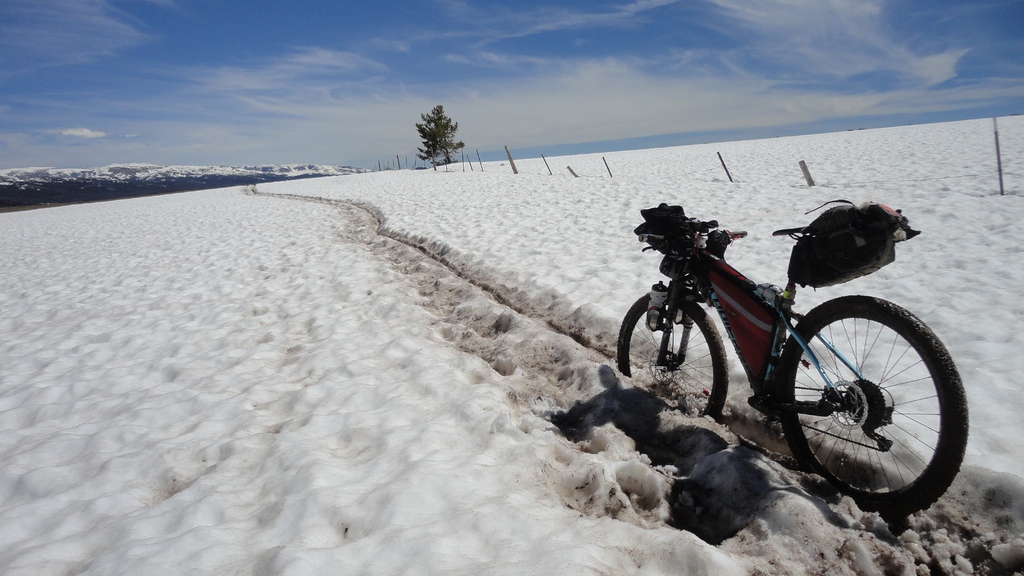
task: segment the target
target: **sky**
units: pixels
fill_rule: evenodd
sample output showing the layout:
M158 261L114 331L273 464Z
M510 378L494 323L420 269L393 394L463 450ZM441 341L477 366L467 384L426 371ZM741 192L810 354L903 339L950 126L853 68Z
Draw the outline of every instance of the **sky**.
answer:
M122 163L221 165L312 163L367 167L412 162L420 144L414 124L439 103L459 126L458 136L472 156L496 160L506 146L523 157L671 145L1024 114L1024 3L1019 0L783 0L489 1L433 0L374 2L227 0L0 0L0 169L37 166L90 167Z

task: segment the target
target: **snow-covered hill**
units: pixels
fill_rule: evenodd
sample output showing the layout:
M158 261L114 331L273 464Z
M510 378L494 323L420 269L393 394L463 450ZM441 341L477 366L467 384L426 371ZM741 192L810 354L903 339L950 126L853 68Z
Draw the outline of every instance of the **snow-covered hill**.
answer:
M366 170L345 166L311 165L270 165L231 167L227 166L163 166L144 164L123 164L99 168L77 169L55 168L24 168L0 170L0 207L83 202L141 196L159 193L177 192L287 180L344 175L362 172Z
M334 176L362 172L366 170L345 166L338 166L306 164L235 166L164 166L148 164L116 164L99 168L21 168L0 170L0 180L11 182L80 180L141 181L157 179L182 178L193 178L211 176L249 176L270 175L288 178Z

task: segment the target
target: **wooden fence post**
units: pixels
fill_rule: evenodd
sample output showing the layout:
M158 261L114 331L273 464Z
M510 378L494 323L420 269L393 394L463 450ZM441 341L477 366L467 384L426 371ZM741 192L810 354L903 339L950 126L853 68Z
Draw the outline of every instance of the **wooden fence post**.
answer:
M546 159L542 153L541 155L543 160L549 172L549 175L553 175L553 173L550 168Z
M808 168L804 160L800 160L799 165L802 171L806 181L809 187L814 187L815 185Z
M718 152L718 157L725 171L730 182L734 182L724 161L720 152Z
M513 172L513 174L518 174L518 172L516 166L507 146L508 145L504 146L504 147Z
M1003 173L1001 163L1001 157L998 134L997 119L993 118L996 151L997 157L997 165L999 177L1000 195L1004 195Z

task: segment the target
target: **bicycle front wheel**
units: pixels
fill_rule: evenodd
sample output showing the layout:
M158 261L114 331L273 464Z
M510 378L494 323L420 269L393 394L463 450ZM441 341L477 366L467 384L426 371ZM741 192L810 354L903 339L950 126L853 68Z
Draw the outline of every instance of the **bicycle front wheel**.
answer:
M864 509L879 511L887 518L900 518L928 507L946 491L960 469L966 447L968 431L967 403L960 377L947 350L931 330L910 312L886 300L862 296L847 296L828 301L809 312L796 327L834 387L829 391L813 360L792 337L785 347L779 367L780 399L784 402L817 402L823 399L835 408L829 417L787 413L782 419L784 433L795 457L815 470ZM853 364L859 374L847 366Z
M681 410L692 415L707 415L717 420L721 418L728 387L726 352L720 335L710 318L698 305L691 303L684 304L678 323L668 323L667 330L652 331L647 325L646 318L650 300L649 294L644 294L629 310L623 320L619 334L617 350L617 363L620 372L664 399L676 400ZM659 349L666 334L669 339L667 348L670 357L668 366L658 366Z

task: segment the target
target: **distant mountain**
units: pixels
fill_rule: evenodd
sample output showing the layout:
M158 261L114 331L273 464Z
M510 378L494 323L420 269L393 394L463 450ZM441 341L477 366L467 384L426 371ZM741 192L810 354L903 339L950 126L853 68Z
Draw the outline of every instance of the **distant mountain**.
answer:
M135 197L157 194L219 188L277 181L345 175L365 172L367 170L344 166L302 165L277 165L230 167L220 166L162 166L143 164L127 164L88 169L31 168L0 170L0 208L48 204L75 203Z

